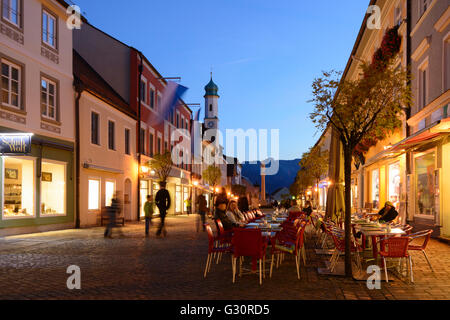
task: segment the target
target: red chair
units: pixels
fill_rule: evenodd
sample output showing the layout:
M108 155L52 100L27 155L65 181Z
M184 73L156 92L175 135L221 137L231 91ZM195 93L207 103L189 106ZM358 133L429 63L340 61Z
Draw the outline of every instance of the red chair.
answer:
M240 258L240 276L242 273L242 257L250 257L259 261L259 267L260 285L262 284L263 272L263 264L265 267L265 256L267 244L264 240L262 236L261 231L256 229L243 229L235 228L233 231L232 245L233 247L232 266L233 276L233 284L235 281L236 271L237 267L236 264L238 258Z
M209 272L210 271L211 263L214 258L216 254L219 254L231 252L231 245L222 245L218 246L219 240L218 242L218 238L213 235L213 232L211 227L209 224L205 224L205 228L207 232L208 236L208 255L204 273L204 278L206 278L207 272Z
M384 249L379 253L383 260L383 266L385 271L386 281L388 283L388 275L387 268L386 259L391 258L401 259L405 259L409 265L408 270L410 277L411 282L414 282L413 275L411 257L408 253L408 249L410 238L408 237L392 237L382 241Z
M304 234L306 223L303 221L299 226L299 227L294 237L291 230L286 231L285 227L281 232L278 232L274 239L272 243L271 258L270 277L272 276L272 272L274 264L274 258L277 254L277 268L280 260L280 257L286 253L293 255L295 258L296 263L296 267L298 279L300 279L300 259L303 255L304 264L306 264L306 258L304 248Z
M433 232L433 230L425 230L423 231L408 235L408 236L411 240L411 241L415 239L424 238L424 242L420 245L413 245L409 244L408 249L408 251L421 251L423 254L432 272L434 272L434 270L431 264L425 251L427 245L430 239Z
M345 254L345 234L344 230L336 227L332 227L329 231L333 240L335 246L335 250L330 260L331 263L330 268L331 272L333 272L341 255ZM362 252L362 248L356 243L352 236L351 243L351 253L354 253L356 258L356 263L359 269L362 270L362 266L361 259L358 253Z
M401 228L406 234L407 235L411 234L411 232L413 228L413 227L409 225L405 225L402 227Z

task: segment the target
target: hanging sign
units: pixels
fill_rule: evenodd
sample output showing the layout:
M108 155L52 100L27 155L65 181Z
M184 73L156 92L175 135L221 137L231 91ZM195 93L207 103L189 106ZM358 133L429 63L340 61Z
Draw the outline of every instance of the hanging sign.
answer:
M31 153L31 140L32 134L0 134L0 154L27 154Z

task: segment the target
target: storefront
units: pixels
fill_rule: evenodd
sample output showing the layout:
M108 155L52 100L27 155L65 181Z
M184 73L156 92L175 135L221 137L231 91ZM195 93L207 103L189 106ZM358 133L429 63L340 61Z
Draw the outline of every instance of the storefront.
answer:
M1 235L70 228L74 226L74 205L73 152L74 148L72 143L30 134L1 134L0 138L1 144L0 168L1 172L0 181L3 190L0 192L2 211L0 222Z

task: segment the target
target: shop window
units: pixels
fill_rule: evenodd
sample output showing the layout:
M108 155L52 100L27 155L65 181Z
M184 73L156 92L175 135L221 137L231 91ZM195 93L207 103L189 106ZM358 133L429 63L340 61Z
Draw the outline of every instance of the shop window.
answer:
M416 158L415 161L416 185L416 214L426 216L433 217L435 212L435 191L436 186L435 179L435 153L433 152Z
M41 216L52 215L66 215L66 166L63 164L58 164L50 162L42 161L41 184L41 207L40 214Z
M89 179L88 184L88 193L89 191L88 200L88 210L99 210L100 208L100 180L96 179Z
M183 208L184 210L182 211L187 212L188 208L187 207L187 200L189 200L189 189L186 187L183 188L184 193L183 200L184 198L183 204L184 202Z
M379 171L378 169L372 171L372 200L373 208L379 208Z
M140 216L145 218L144 205L147 199L147 195L149 195L149 181L147 180L143 180L142 182L141 180L140 191Z
M3 218L15 218L34 217L35 181L35 169L34 160L24 158L4 157L4 166L3 194L4 198Z
M397 210L399 209L400 193L400 166L399 162L394 164L389 165L389 201L391 201L394 205Z
M112 199L114 198L116 189L116 185L114 181L106 181L105 186L105 206L111 206Z
M176 213L178 213L182 212L182 200L183 202L182 194L182 190L181 186L176 186L176 193L175 197L176 201L176 209L175 207Z

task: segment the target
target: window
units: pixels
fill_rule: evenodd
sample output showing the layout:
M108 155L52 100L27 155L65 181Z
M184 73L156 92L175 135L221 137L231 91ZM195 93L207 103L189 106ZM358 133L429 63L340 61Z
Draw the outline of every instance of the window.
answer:
M400 165L397 161L397 163L391 164L389 167L389 201L391 201L394 205L397 210L399 209L400 195Z
M153 89L151 87L149 90L150 106L153 110L155 106L155 93Z
M115 181L106 181L105 184L105 206L111 206L111 201L114 197L115 195L115 191L116 185Z
M124 133L125 141L125 154L130 155L130 131L129 129L125 129L125 135Z
M416 209L415 211L417 215L421 215L430 217L434 217L436 210L436 201L435 196L437 193L436 173L435 152L432 152L425 155L415 158L415 163L416 201L415 205Z
M179 128L179 115L177 112L176 119L176 127Z
M162 97L159 93L157 96L157 109L161 110L162 104Z
M186 120L185 125L185 129L188 130L189 130L188 120Z
M96 145L100 145L99 126L99 116L97 113L93 112L91 114L91 143Z
M41 82L41 115L45 118L51 119L53 120L57 120L56 99L57 87L56 83L52 81L42 77Z
M48 10L43 10L42 15L42 39L43 43L51 47L56 49L56 47L57 21L55 16L47 11Z
M158 153L162 154L160 153L162 153L161 148L161 138L158 138L157 141L157 149Z
M5 105L20 109L21 105L21 67L18 66L5 60L2 60L2 84L1 82L2 90L2 103Z
M164 146L164 152L167 152L168 150L168 143L169 142L165 141Z
M445 92L450 89L450 36L445 40L444 45L444 92Z
M213 110L213 106L214 105L210 104L209 109L210 112L214 111Z
M394 15L394 26L396 26L401 25L402 21L402 13L401 4L400 4L395 8Z
M3 5L2 14L3 18L17 26L20 27L20 17L21 13L20 1L18 0L2 0L2 7Z
M423 109L427 104L427 78L427 69L422 69L424 70L419 70L419 110Z
M176 193L175 198L176 208L175 206L176 213L181 213L182 211L182 200L183 202L182 195L182 187L178 185L176 187Z
M182 115L181 120L181 128L184 129L184 118Z
M40 215L43 216L66 215L66 164L59 164L42 160L41 179L41 205Z
M34 217L35 189L35 167L34 160L22 157L18 158L12 157L3 157L3 171L4 175L3 184L3 202L4 200L3 215L4 218L19 218Z
M150 133L149 137L150 141L150 156L153 157L154 153L154 135Z
M144 78L142 78L141 83L140 94L140 98L143 103L148 104L147 97L147 80Z
M115 150L115 123L112 121L108 121L108 148L111 150Z
M145 129L141 129L140 132L140 141L139 152L142 154L146 154L145 141L145 137L146 133Z
M419 2L419 17L421 17L429 8L432 0L418 0Z
M379 208L379 171L378 169L372 171L372 198L373 208Z
M88 200L88 210L99 210L100 208L100 180L96 179L89 179L88 184L88 193L89 191Z

